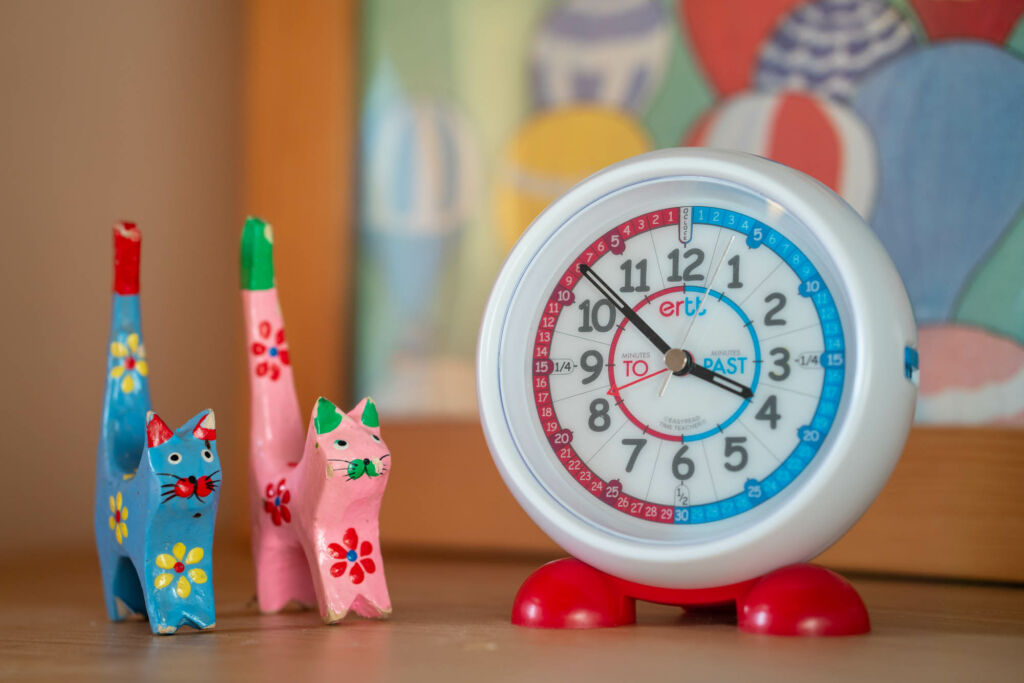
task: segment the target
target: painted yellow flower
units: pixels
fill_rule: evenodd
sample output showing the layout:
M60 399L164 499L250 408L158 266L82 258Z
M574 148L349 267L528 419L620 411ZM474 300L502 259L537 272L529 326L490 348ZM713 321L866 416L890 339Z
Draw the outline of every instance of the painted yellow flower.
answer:
M128 530L126 522L128 515L128 510L123 505L123 500L121 492L117 492L116 496L109 496L109 503L111 515L108 519L110 529L114 531L118 543L121 545L128 534Z
M175 583L174 591L180 598L187 598L191 591L191 582L201 584L207 582L207 574L203 569L196 567L186 569L186 565L192 565L201 561L204 556L204 550L200 547L193 548L186 553L186 545L180 542L175 544L172 550L173 555L164 553L157 556L155 561L157 566L168 571L157 575L154 581L155 588L160 589ZM174 583L175 575L179 576Z
M125 393L131 393L141 386L141 378L148 376L148 364L145 358L145 348L140 342L138 333L131 333L122 341L115 341L111 343L110 352L113 357L121 361L110 370L110 378L120 379L121 390Z

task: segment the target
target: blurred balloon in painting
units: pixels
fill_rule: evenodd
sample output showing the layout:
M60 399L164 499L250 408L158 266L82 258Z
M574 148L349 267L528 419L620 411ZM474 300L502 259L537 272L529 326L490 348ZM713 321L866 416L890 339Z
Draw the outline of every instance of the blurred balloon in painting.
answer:
M1021 206L1011 224L1001 236L996 246L985 256L983 261L971 274L970 281L961 292L956 305L955 320L963 324L974 324L1015 339L1024 345L1024 264L1024 197Z
M842 104L806 93L784 92L780 93L748 93L737 95L724 101L697 123L686 139L686 144L744 151L760 155L803 171L833 189L864 217L869 216L875 192L876 180L876 159L874 142L868 129L854 112Z
M972 38L1002 44L1024 12L1024 0L910 0L911 4L916 12L930 39L934 41L953 38Z
M588 106L576 106L543 111L525 123L505 148L495 186L495 211L502 242L509 249L533 219L552 202L585 177L611 164L649 150L651 146L647 133L631 116L618 110Z
M918 421L967 424L994 423L1024 424L1024 347L1012 340L976 327L953 324L940 324L920 327L918 342L920 365L920 390L916 417Z
M893 57L915 48L916 40L910 23L885 0L818 0L798 7L790 13L761 48L757 68L756 85L761 90L807 90L846 102L852 95L857 82L867 73Z
M871 224L889 251L904 278L919 322L936 322L950 318L955 300L972 272L1010 224L1024 196L1024 61L994 46L976 42L948 42L918 50L882 66L861 84L853 103L876 137L880 167L880 190Z
M405 321L427 320L430 312L423 309L434 295L446 255L474 207L480 190L480 166L478 145L466 118L453 104L438 99L408 100L397 98L386 106L376 107L373 117L364 116L364 176L362 189L363 241L385 273L388 293L386 300Z
M682 29L711 86L722 96L750 89L753 84L758 54L762 45L774 31L788 10L804 2L803 0L678 0L678 14Z
M642 111L662 81L673 39L672 27L663 3L658 0L569 0L555 5L540 24L531 46L530 65L534 103L539 109L576 103L591 103L634 111Z

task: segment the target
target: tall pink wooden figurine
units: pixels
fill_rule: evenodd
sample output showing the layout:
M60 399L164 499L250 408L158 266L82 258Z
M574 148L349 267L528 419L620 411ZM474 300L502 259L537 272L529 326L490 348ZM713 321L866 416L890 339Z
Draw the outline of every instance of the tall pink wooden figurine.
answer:
M291 601L310 607L316 600L325 623L336 623L351 609L363 617L385 617L391 610L379 545L378 515L391 464L390 452L381 438L377 408L368 397L347 414L323 397L316 401L304 442L301 418L273 272L273 238L270 224L251 216L244 226L241 243L241 283L246 326L251 395L251 430L250 461L252 538L259 606L262 612L278 612Z

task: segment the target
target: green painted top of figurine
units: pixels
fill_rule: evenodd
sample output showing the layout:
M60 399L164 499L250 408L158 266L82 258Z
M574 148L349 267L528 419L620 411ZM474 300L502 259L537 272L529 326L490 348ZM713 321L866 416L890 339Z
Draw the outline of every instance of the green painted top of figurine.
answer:
M242 289L251 290L264 290L275 287L273 261L273 233L271 225L260 218L251 216L246 219L241 239L240 262L240 285Z

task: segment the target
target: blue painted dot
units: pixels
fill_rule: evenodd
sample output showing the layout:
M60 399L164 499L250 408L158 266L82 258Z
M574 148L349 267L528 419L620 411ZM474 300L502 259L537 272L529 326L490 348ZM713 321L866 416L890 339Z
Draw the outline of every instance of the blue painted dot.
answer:
M355 550L349 550L346 556L347 560L351 562L355 562L358 557L358 555Z
M275 347L271 347L268 352L271 357L273 357L277 356L278 352L277 348Z
M281 502L281 501L280 497L276 497L274 502L275 504L275 506L280 506Z

